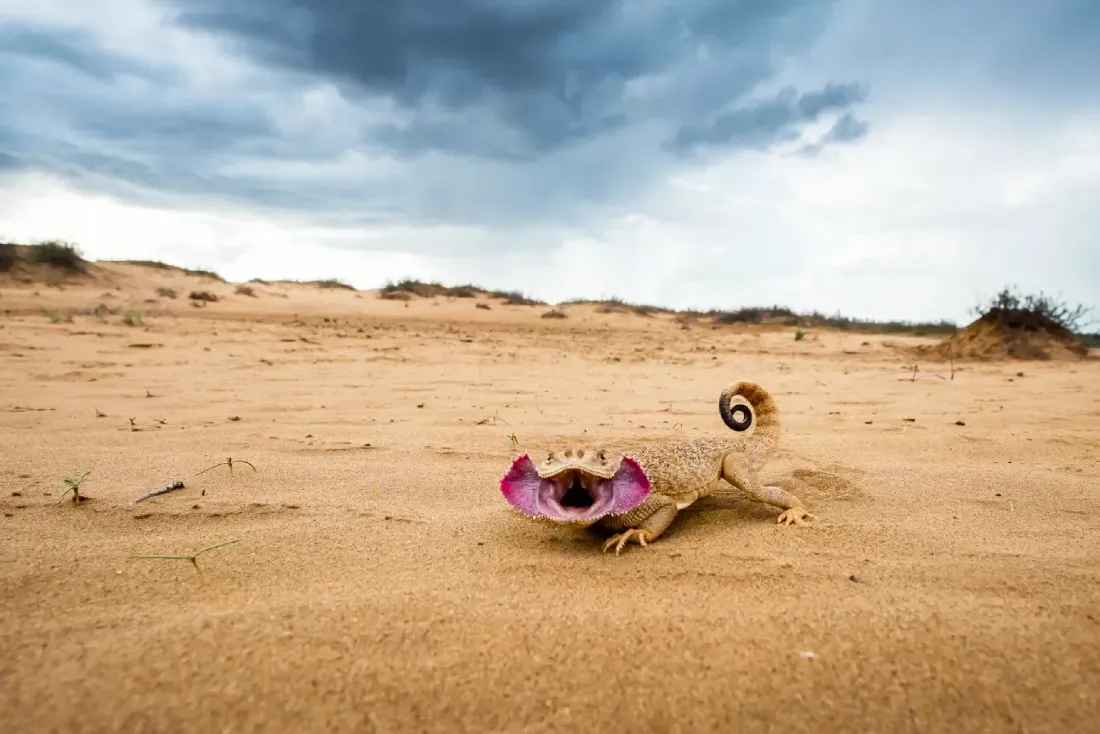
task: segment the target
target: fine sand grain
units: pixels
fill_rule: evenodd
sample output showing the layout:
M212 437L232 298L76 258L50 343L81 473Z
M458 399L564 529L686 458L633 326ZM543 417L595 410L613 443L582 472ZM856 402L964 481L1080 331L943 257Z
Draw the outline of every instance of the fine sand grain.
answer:
M383 299L374 293L298 284L254 284L251 297L220 281L135 266L103 265L89 282L63 285L0 282L0 581L0 729L6 732L551 732L1089 732L1100 718L1100 361L967 363L922 365L914 378L908 348L932 339L812 331L796 342L791 328L682 325L671 316L600 312L593 306L562 306L565 318L540 318L546 306L509 306L487 297ZM689 508L655 545L603 555L598 533L546 527L513 514L496 485L517 451L537 451L563 436L608 443L721 433L716 395L732 379L755 379L774 392L785 420L781 448L764 477L798 494L819 518L811 528L779 527L775 510L721 495ZM65 479L85 473L83 503L59 502ZM133 558L140 554L183 555L229 540L195 561ZM135 497L177 479L186 487L129 507ZM201 289L220 297L197 308L186 296ZM235 465L195 474L231 456Z

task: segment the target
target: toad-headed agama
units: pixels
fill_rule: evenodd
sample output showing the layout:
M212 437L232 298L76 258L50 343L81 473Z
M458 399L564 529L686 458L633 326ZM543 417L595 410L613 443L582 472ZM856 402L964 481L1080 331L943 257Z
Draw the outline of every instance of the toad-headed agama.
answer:
M776 486L763 486L757 473L778 444L781 428L779 409L769 392L756 382L735 381L723 390L718 400L719 416L733 434L685 439L663 439L645 444L634 451L618 454L601 447L565 447L547 452L538 464L527 454L517 457L499 484L506 501L530 518L582 527L596 524L613 533L603 546L604 552L614 545L617 555L629 541L646 547L668 529L679 511L715 491L723 480L744 492L750 499L782 509L776 521L786 525L803 525L813 517L798 498Z

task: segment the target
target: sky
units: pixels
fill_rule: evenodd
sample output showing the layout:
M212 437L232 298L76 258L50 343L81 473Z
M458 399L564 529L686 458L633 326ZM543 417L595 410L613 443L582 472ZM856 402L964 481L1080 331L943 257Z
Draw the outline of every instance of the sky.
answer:
M518 290L547 301L610 297L677 308L723 309L774 304L864 318L969 322L974 304L1011 284L1100 308L1100 28L1100 4L1094 0L769 0L98 0L0 0L0 237L11 241L70 240L92 259L151 259L218 272L231 280L335 277L364 289L407 277Z

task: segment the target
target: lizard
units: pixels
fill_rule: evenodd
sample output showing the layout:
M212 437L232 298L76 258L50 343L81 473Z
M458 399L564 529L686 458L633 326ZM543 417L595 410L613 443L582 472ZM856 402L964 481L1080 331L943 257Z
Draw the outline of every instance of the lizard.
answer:
M644 547L663 535L680 511L714 492L723 480L743 491L750 499L780 508L777 524L802 525L815 518L797 497L776 486L763 486L757 473L778 444L781 431L780 411L772 395L758 383L742 380L729 383L720 394L718 404L720 419L735 434L646 443L628 454L617 455L605 448L574 446L549 451L537 465L528 453L516 458L500 481L500 489L507 502L531 519L581 527L597 525L613 533L602 546L605 553L614 545L617 556L630 541Z

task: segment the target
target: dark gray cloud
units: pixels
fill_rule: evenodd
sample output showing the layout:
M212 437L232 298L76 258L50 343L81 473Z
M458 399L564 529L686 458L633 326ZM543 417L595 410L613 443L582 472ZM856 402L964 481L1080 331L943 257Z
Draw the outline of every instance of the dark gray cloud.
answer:
M669 143L668 148L680 152L691 152L699 148L730 147L761 150L769 148L778 141L787 142L800 138L803 125L815 122L825 113L848 108L866 98L866 90L857 84L836 85L831 83L823 89L799 95L793 88L784 88L772 99L753 105L733 109L721 114L704 125L684 125ZM845 129L826 135L827 142L850 142L867 133L867 123L858 121L848 111L843 118Z
M386 220L487 225L547 222L568 226L625 206L680 167L683 141L710 129L710 149L765 148L788 140L824 112L844 112L861 101L850 78L754 108L743 99L774 76L782 59L812 44L827 24L833 0L682 0L406 0L388 3L327 0L149 0L171 12L171 26L217 42L204 48L201 58L182 58L178 47L138 51L121 43L105 44L96 29L27 24L0 26L0 97L21 102L4 106L3 152L22 167L52 172L92 189L160 205L176 197L216 201L294 209L344 223ZM338 90L312 118L303 109L306 95L323 89ZM217 64L241 64L251 71L219 74Z
M682 0L678 2L624 2L620 0L420 0L367 4L353 0L170 0L179 10L178 23L232 39L243 52L265 64L337 80L353 93L388 97L414 113L406 123L386 126L380 133L385 144L419 151L434 149L512 159L534 157L637 123L658 119L673 128L698 125L701 117L720 112L772 73L770 58L775 52L810 41L823 26L831 3L806 0ZM689 77L717 68L723 72L699 87ZM788 131L769 131L770 118L759 118L757 139ZM467 128L462 112L482 111L477 128ZM648 92L631 89L651 80L655 83ZM502 129L511 137L508 145L499 142ZM703 63L696 59L701 52L711 58Z
M798 153L810 157L815 157L821 154L826 147L838 143L852 143L860 140L868 135L869 129L868 123L857 119L850 112L846 112L837 119L829 129L818 141L804 145L799 149Z

